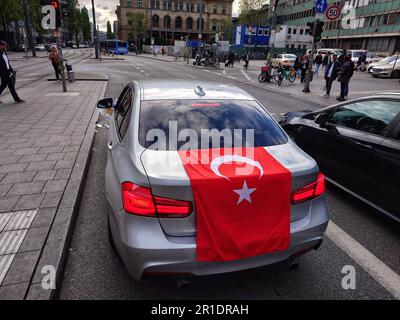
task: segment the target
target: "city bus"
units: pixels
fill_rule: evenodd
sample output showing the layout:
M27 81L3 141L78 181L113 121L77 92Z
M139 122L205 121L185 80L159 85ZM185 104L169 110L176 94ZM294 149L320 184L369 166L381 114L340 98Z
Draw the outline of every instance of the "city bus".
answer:
M128 42L119 40L107 40L103 41L100 41L100 47L101 51L106 52L110 54L123 55L128 54Z

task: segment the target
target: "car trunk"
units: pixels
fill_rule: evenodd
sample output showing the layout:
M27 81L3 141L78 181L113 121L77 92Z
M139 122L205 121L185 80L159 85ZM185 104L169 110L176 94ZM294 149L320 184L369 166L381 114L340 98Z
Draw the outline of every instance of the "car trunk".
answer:
M146 171L151 189L154 196L166 197L174 199L190 201L194 204L193 211L188 217L182 218L159 218L159 221L165 233L171 236L194 236L196 233L196 213L190 181L177 151L156 151L147 149L141 156L142 163ZM316 163L293 144L290 143L280 146L267 147L266 150L278 161L291 171L292 175L292 190L298 189L315 181L318 170ZM291 221L296 221L306 216L310 209L310 202L305 202L291 207Z

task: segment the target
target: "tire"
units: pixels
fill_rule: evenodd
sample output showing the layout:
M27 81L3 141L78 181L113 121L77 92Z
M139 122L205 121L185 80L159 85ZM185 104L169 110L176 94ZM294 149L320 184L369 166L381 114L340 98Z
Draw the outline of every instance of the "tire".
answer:
M262 83L260 82L265 82L266 80L266 76L265 72L262 72L258 77L258 82Z
M391 78L397 79L400 78L400 70L394 70L392 73Z
M283 78L281 77L279 77L277 82L278 84L279 87L282 83L283 81Z
M294 83L296 79L296 77L294 76L289 76L289 79L288 79L290 83Z

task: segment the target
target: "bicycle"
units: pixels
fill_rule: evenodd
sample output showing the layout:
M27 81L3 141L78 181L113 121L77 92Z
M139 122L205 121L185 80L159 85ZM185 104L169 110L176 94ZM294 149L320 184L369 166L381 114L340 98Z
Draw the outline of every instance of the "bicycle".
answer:
M283 82L287 82L294 83L296 79L296 70L292 67L283 67L279 64L278 68L276 69L275 70L273 74L273 78L277 83L279 87Z

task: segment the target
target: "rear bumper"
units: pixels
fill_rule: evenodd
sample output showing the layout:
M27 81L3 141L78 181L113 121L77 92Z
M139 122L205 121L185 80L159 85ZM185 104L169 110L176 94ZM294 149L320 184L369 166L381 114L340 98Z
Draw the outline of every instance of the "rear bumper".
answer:
M116 213L110 213L110 223L114 241L117 249L128 271L134 279L140 279L145 273L185 273L195 275L206 275L231 272L264 266L288 259L295 254L314 247L318 245L322 239L328 223L329 219L324 197L313 200L306 217L291 223L291 243L289 248L284 251L238 260L226 262L196 262L196 237L170 237L164 233L157 219L147 218L128 215L122 212Z

